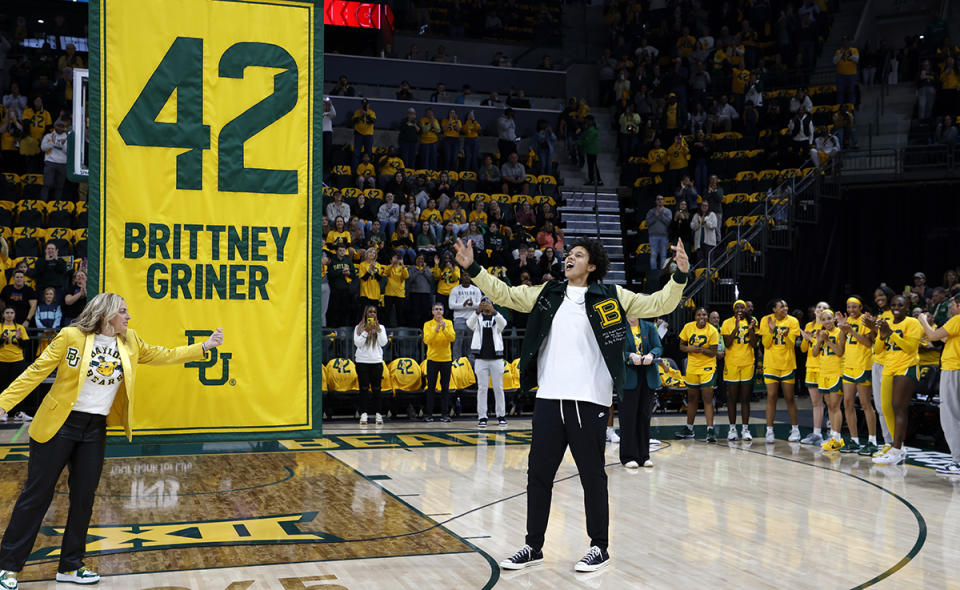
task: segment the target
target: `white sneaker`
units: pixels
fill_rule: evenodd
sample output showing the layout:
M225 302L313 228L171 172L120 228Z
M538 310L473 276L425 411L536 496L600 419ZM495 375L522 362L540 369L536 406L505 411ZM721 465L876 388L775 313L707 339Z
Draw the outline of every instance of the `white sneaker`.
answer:
M765 442L768 444L774 444L775 442L775 436L773 432L774 431L768 431L765 436Z
M69 582L77 584L97 584L100 580L100 575L85 567L82 567L77 570L66 572L58 572L56 575L56 582Z
M751 431L746 425L741 428L741 436L743 441L746 442L752 441L753 437Z
M888 453L892 449L892 445L888 444L885 444L880 447L880 449L874 453L873 453L872 457L879 457L884 455Z
M936 473L946 475L956 476L960 475L960 463L954 462L953 463L936 468Z
M615 443L619 443L621 439L615 431L613 427L607 427L606 434L606 438L607 442Z
M383 418L381 414L376 412L375 417L375 422L378 426L383 424Z
M20 421L26 423L32 422L33 418L21 411L14 416L14 420Z
M3 423L7 422L8 418L8 416L6 412L4 412L0 411L0 422L4 422ZM6 571L4 570L0 570L1 571Z
M624 464L624 467L628 469L635 469L639 468L639 465L637 461L631 460Z
M361 413L359 421L360 426L361 425L367 425L368 421L368 414L364 412L365 413Z
M739 439L735 425L731 425L728 432L728 436L727 437L728 441L736 441Z
M15 572L4 570L0 570L0 587L4 590L16 590L18 587L17 572Z
M800 439L801 444L810 445L821 445L824 441L822 434L812 432L809 434L801 440Z
M649 438L649 446L653 447L660 446L662 444L660 440L651 438L650 440Z
M651 459L647 459L643 464L643 467L648 468L652 468L654 465Z
M898 465L904 463L907 456L906 450L901 449L891 448L887 453L878 457L874 457L872 460L874 464L889 465Z
M797 442L801 440L801 435L799 429L793 429L790 434L788 438L788 442Z

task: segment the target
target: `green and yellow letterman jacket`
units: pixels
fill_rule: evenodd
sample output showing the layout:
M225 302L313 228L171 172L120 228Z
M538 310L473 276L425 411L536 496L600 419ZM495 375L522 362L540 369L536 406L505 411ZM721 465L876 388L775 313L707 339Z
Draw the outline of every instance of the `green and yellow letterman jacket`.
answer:
M616 285L590 283L585 294L585 309L606 366L613 380L613 393L621 394L625 377L624 344L629 327L625 317L653 318L672 312L679 304L687 278L687 274L677 271L663 289L651 295L633 293ZM475 262L467 270L473 281L494 303L529 315L518 367L522 392L528 392L537 386L539 352L566 291L567 281L552 280L540 285L511 287L489 274Z

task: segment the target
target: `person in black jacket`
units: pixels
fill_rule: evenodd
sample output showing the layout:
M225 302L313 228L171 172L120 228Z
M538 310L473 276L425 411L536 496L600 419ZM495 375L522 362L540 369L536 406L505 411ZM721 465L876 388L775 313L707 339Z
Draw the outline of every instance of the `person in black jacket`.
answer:
M45 255L43 259L37 261L34 269L27 274L36 281L37 292L42 292L47 287L53 287L57 294L57 301L61 298L68 280L69 270L66 260L60 258L57 246L52 242L48 242L45 247Z
M520 273L527 272L534 283L538 282L540 275L539 269L533 255L526 244L520 243L517 248L518 258L512 261L508 269L508 276L513 284L520 284Z

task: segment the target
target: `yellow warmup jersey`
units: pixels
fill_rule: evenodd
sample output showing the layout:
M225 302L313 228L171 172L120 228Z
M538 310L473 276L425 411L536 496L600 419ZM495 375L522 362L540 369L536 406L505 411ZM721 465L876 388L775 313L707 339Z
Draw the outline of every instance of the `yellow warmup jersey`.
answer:
M960 315L955 315L946 322L943 327L947 332L948 336L941 357L941 370L960 370Z
M385 291L385 296L405 298L405 283L409 276L409 270L404 266L397 266L391 265L387 267L385 272L387 279Z
M689 322L684 327L679 336L680 340L689 346L697 346L705 348L718 345L719 341L719 334L715 327L708 323L702 328L698 328L695 322ZM688 353L688 361L686 371L688 374L708 367L716 368L716 358L704 354L694 353Z
M395 389L405 391L415 391L420 390L423 376L420 365L413 359L407 358L399 358L393 360L389 365L389 372Z
M5 342L0 348L0 362L5 363L18 362L24 360L23 349L17 343ZM24 327L20 324L2 324L2 337L6 339L14 337L22 341L27 341L28 335Z
M326 365L327 371L328 385L331 391L343 392L350 391L357 391L359 388L356 368L354 363L351 359L333 358Z
M862 344L852 333L846 336L846 344L844 358L844 372L851 376L857 376L863 371L869 371L872 369L873 357L872 347ZM847 321L852 331L861 334L865 334L870 331L864 324L860 317L857 318L849 317Z
M809 369L815 369L820 367L820 358L813 356L812 351L813 344L805 339L801 342L801 352L806 353L806 367ZM819 331L822 330L822 324L815 322L808 322L804 328L805 331L810 332L815 339Z
M385 268L380 264L375 262L371 264L365 261L360 263L358 270L358 277L361 277L360 296L372 300L378 301L381 295L380 284L380 276L385 272ZM368 273L372 274L366 279L362 278ZM380 275L372 275L375 270Z
M763 370L791 371L796 369L795 342L801 331L798 320L792 316L786 316L783 320L777 321L772 313L760 319L759 328L764 349ZM775 318L775 330L771 333L768 323L768 318Z
M502 378L503 387L504 391L511 391L519 389L520 385L519 382L519 375L515 365L505 362L504 363L504 368ZM488 380L490 387L492 387L492 382Z
M730 317L721 324L720 336L734 335L734 343L725 349L724 361L727 366L742 366L753 365L755 362L755 351L750 343L749 330L749 323L745 320L741 320L738 325L735 317Z
M886 348L883 348L875 346L874 351L873 362L884 366L887 353ZM877 317L877 322L881 319L885 319L892 324L893 320L893 315L890 310L886 310Z
M427 356L426 360L431 360L437 362L452 361L451 346L455 339L455 334L452 321L445 319L443 321L444 327L439 331L436 330L436 321L432 318L423 325L423 338L427 348Z
M450 388L462 390L476 384L476 376L468 358L466 357L461 357L451 363L451 379Z
M460 269L456 266L449 268L434 267L432 270L433 277L437 282L437 293L441 295L449 295L452 289L460 283Z
M839 377L841 376L843 369L843 357L839 355L825 343L822 344L819 356L810 358L819 358L820 362L820 370L822 374ZM835 344L839 342L843 337L842 333L839 328L835 327L826 333L828 341Z
M884 363L883 375L887 376L901 374L907 369L919 364L918 347L924 333L922 326L914 317L906 317L899 323L889 323L893 333L885 338L880 338L874 348L882 346L886 353Z

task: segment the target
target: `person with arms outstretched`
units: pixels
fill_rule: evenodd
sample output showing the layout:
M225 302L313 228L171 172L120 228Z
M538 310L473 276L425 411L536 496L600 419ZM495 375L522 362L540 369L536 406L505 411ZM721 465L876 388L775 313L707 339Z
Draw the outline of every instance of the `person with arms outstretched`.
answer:
M521 390L525 393L537 388L530 451L528 461L526 544L511 557L499 562L504 569L520 569L542 563L544 538L549 515L553 480L568 445L572 452L583 486L587 528L592 547L575 566L577 572L595 571L610 563L608 544L609 511L604 456L607 415L614 393L620 394L625 378L624 347L629 330L626 317L650 318L668 314L679 304L690 266L682 242L673 248L678 270L663 289L651 295L636 294L616 285L606 285L601 282L609 267L608 255L598 241L582 238L575 242L564 262L565 280L553 279L541 285L511 287L490 275L474 259L473 243L456 241L456 259L492 303L529 315L519 363Z

